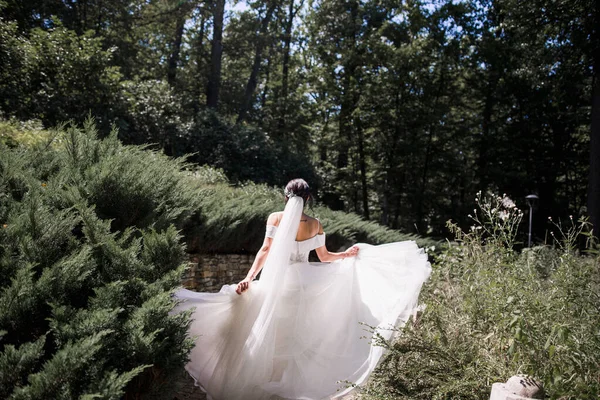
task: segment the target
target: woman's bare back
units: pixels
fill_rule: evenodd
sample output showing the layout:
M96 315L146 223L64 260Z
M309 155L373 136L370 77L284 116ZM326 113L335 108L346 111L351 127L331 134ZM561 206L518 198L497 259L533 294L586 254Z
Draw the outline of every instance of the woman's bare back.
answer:
M301 217L301 220L296 237L296 241L301 241L309 239L313 237L318 234L323 233L321 225L318 219L309 216L303 213ZM269 218L269 220L275 219L273 225L278 226L280 222L284 212L277 212L272 214Z

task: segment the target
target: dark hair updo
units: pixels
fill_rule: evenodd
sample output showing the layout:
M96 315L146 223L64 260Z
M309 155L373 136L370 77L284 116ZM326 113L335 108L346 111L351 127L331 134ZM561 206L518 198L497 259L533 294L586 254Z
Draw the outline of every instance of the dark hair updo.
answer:
M308 184L305 180L300 178L289 181L285 188L284 192L287 203L288 199L294 195L301 197L304 201L305 206L311 197L310 188Z

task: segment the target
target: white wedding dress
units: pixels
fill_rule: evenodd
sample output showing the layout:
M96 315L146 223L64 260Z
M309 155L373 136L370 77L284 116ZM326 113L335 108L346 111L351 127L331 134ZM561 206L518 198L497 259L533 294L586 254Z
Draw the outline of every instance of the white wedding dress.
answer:
M259 280L252 282L249 289L241 295L235 294L236 285L224 285L219 293L199 293L182 289L174 295L181 301L175 311L195 308L189 332L196 342L186 369L207 394L209 399L223 400L302 399L334 399L350 391L349 383L362 384L377 365L383 351L382 347L371 345L371 331L366 326L374 327L386 339L393 333L388 328L403 324L416 308L421 287L432 271L427 256L412 240L376 246L361 244L358 256L331 263L308 263L309 251L326 244L324 234L299 242L295 240L303 205L301 197L291 197L288 202L279 227L267 227L267 235L275 237Z

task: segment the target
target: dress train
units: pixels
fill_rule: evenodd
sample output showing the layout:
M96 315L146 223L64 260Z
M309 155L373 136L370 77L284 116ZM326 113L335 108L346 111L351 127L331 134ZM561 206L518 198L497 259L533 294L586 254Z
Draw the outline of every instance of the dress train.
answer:
M252 337L257 334L256 322L268 296L273 290L259 280L252 282L249 289L240 296L235 291L236 285L224 285L219 293L199 293L181 289L175 295L180 301L175 311L194 308L189 332L197 341L185 368L208 395L209 399L220 400L304 399L309 400L336 399L353 389L346 383L363 384L377 364L383 353L384 348L372 345L371 333L367 326L374 327L381 336L389 340L393 332L387 328L404 324L416 308L421 287L430 274L431 268L426 255L412 240L376 246L360 243L358 256L330 263L308 263L307 256L286 265L278 287L272 315L261 329L257 341ZM310 249L320 246L316 242Z

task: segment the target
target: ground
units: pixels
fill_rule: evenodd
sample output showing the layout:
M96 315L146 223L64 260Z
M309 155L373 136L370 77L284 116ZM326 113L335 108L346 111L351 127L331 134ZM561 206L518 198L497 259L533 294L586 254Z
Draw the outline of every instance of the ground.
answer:
M206 400L206 396L204 392L198 387L194 385L194 381L187 372L183 371L180 377L177 382L178 389L172 400ZM341 400L354 400L360 398L354 394L349 394L342 397Z

